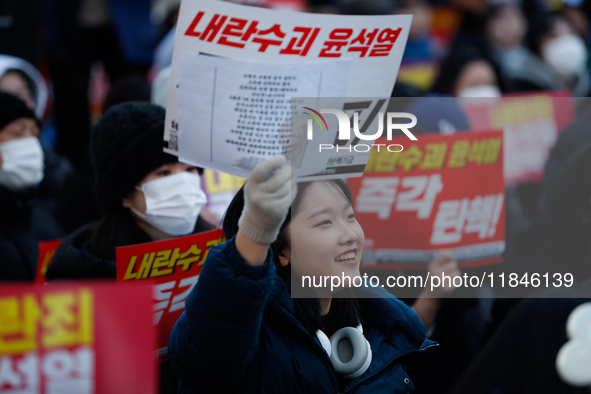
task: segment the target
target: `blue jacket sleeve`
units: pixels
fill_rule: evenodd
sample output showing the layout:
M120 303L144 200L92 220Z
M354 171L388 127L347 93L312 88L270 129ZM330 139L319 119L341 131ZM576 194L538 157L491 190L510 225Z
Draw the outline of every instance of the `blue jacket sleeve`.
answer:
M275 269L270 249L265 263L259 266L251 266L240 256L233 238L211 249L203 266L196 286L186 299L185 310L174 327L169 338L169 353L175 373L184 384L196 390L213 384L218 390L231 387L244 373L257 349L264 308L274 284Z

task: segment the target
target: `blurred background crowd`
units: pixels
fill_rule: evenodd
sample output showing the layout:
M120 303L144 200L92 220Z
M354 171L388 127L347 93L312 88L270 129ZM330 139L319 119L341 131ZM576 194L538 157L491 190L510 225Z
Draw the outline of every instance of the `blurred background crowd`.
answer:
M16 149L3 142L39 136L44 164L43 174L30 173L27 179L0 178L0 280L34 280L39 241L61 238L104 215L92 189L95 181L89 150L92 127L106 110L127 101L142 101L165 105L180 0L0 0L0 91L11 95L0 95L0 152L4 158L18 151L39 158L32 143ZM498 97L503 94L542 91L564 91L576 98L576 117L559 138L547 164L544 183L518 186L507 191L507 261L519 261L524 268L543 258L573 265L589 262L591 254L591 131L586 129L591 120L591 104L587 98L591 92L591 60L588 53L591 42L591 0L243 0L241 4L308 12L361 15L413 14L411 30L392 97L418 97L426 95L465 97ZM443 344L441 353L415 365L417 393L449 393L469 366L471 378L455 389L463 393L481 392L471 385L487 386L486 379L507 382L503 392L590 392L563 386L558 378L549 357L567 338L558 328L536 331L540 324L548 327L554 319L562 322L578 301L555 300L554 305L531 302L519 305L523 313L509 317L495 339L495 346L480 350L518 301L486 302L470 299L442 305L434 339ZM528 374L532 377L523 382L513 380ZM532 386L532 381L542 382L544 387ZM556 190L567 190L559 196L552 192ZM133 166L134 156L124 165ZM474 384L474 376L484 377ZM527 330L514 330L532 324ZM16 104L13 95L23 100Z
M108 108L124 101L151 101L165 106L176 24L181 0L47 0L4 0L0 6L0 90L17 95L35 112L45 153L46 174L41 186L43 199L65 230L70 232L101 215L91 193L93 181L88 149L91 127ZM573 97L587 97L591 90L589 47L591 6L587 0L430 0L245 0L236 2L256 6L310 12L369 15L392 14L413 14L413 23L392 97L417 97L427 94L463 97L496 97L502 94L538 91L568 91ZM580 109L585 102L577 100Z

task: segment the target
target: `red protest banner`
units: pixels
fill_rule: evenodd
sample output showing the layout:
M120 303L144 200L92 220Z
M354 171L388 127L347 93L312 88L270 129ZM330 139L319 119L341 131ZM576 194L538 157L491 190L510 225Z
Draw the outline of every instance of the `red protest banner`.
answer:
M538 93L522 94L509 96L498 99L486 100L473 99L459 100L470 122L471 130L478 131L487 131L493 129L504 129L504 170L505 184L510 185L538 182L542 181L545 162L558 136L574 117L574 103L568 92L536 92Z
M69 392L78 394L127 393L156 393L156 372L153 360L155 340L155 331L151 323L151 306L149 289L135 287L123 287L112 284L63 284L47 286L9 285L0 288L0 393L44 394Z
M34 283L38 285L44 285L46 281L45 277L47 269L56 251L61 243L61 239L57 240L39 242L39 251L37 265L36 275Z
M153 294L153 324L158 325L158 358L167 358L168 337L174 325L185 308L185 300L197 282L201 268L211 247L224 242L220 232L213 230L207 232L166 240L122 247L117 248L116 254L117 262L117 282L122 283L144 283L152 286Z
M352 178L348 180L354 203L354 209L365 233L367 247L372 247L376 261L394 263L400 268L425 268L432 257L434 251L451 249L461 266L478 265L500 262L505 246L505 220L502 142L502 131L478 132L467 132L450 135L431 134L419 136L419 140L410 142L404 137L376 141L362 178ZM364 268L392 268L392 264L364 264ZM400 146L388 147L394 144L404 145L404 151L398 152Z

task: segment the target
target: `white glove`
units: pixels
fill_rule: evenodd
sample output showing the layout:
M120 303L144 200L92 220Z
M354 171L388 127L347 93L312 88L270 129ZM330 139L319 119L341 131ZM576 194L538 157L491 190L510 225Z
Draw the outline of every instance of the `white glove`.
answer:
M239 228L245 236L253 241L265 244L271 244L276 240L280 227L285 219L291 203L297 192L294 175L290 166L284 166L286 160L284 156L280 155L268 159L255 167L244 187L245 205L238 223ZM277 169L281 169L272 175Z

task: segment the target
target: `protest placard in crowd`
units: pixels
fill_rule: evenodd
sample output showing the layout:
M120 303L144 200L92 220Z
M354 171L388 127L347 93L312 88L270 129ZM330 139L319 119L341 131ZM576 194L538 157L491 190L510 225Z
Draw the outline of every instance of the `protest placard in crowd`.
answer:
M203 264L211 247L223 242L222 234L216 230L210 231L171 239L121 247L117 248L117 282L122 283L141 283L151 286L153 293L153 324L158 327L158 355L160 359L167 356L168 337L174 325L185 308L185 300L197 282Z
M45 241L39 242L39 250L35 280L35 284L42 285L46 283L45 275L48 267L56 251L61 243L61 239L59 240Z
M409 15L363 16L327 15L278 11L236 5L226 2L184 0L181 5L171 71L164 138L165 151L178 156L184 161L246 177L250 170L267 155L281 153L280 128L289 127L289 102L292 96L308 97L331 96L350 97L361 96L390 96L407 40L411 19ZM216 146L226 146L232 154L217 154L219 162L210 154ZM228 84L228 72L237 84L238 94L234 90L222 89L221 83ZM213 133L232 133L232 138L212 138ZM198 149L206 147L211 150L207 155L197 154ZM217 166L233 163L231 170ZM198 78L202 70L209 78ZM222 127L224 123L232 124L232 129ZM289 147L289 142L285 138L282 143ZM273 144L261 140L277 140ZM184 138L190 143L179 141Z
M572 120L575 114L573 101L568 92L536 92L536 93L513 95L496 99L471 99L459 100L470 122L471 130L479 131L500 128L504 129L504 177L507 185L539 182L543 179L544 168L547 158L559 135Z
M151 323L151 306L149 289L136 286L125 287L114 284L86 284L62 284L49 286L9 285L0 288L0 392L36 394L65 393L89 394L100 393L156 393L156 375L154 359L155 331Z
M461 266L499 262L505 249L504 185L502 170L502 131L481 132L467 132L450 135L433 134L423 135L416 141L410 142L402 138L375 142L375 146L362 178L349 178L349 186L354 200L354 209L365 232L369 252L373 252L377 262L394 263L406 267L425 267L437 250L451 250ZM404 151L394 153L387 148L394 143L404 144Z

